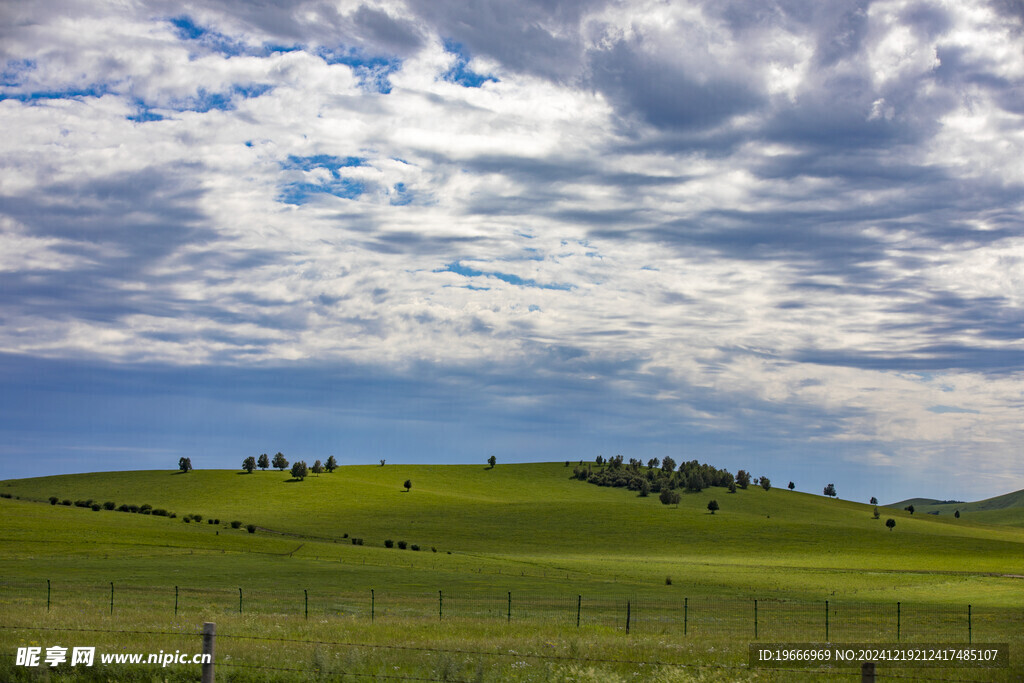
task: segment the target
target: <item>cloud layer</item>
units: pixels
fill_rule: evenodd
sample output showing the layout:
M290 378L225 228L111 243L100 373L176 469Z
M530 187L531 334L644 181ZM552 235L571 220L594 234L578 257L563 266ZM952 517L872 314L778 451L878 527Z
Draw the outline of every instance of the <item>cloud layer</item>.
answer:
M525 2L80 3L43 1L0 8L0 156L0 351L48 373L60 361L117 372L227 372L238 382L276 382L286 368L307 379L345 367L361 388L397 383L412 397L397 414L376 403L380 429L428 404L468 392L479 398L436 422L489 424L477 434L531 433L539 457L592 457L591 446L677 457L680 443L697 443L736 468L753 459L764 473L847 470L859 492L884 477L904 487L926 480L936 495L978 495L1024 487L1019 451L1024 349L1024 53L1019 49L1024 20L1014 3L890 2L773 3ZM573 429L603 423L608 437L580 440ZM455 452L454 430L423 458ZM8 388L27 392L30 385L8 372ZM244 399L230 392L217 400L236 407ZM949 475L973 477L958 490Z

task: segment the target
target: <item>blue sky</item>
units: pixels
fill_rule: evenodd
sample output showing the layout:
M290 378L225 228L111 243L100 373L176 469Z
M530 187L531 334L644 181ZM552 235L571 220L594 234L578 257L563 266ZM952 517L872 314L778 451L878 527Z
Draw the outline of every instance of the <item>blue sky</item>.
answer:
M245 456L277 451L310 461L334 454L341 463L575 460L603 455L697 459L817 493L833 481L842 497L975 499L1024 488L1020 409L1024 401L1024 20L1018 2L800 2L744 3L426 1L234 3L225 1L112 3L42 0L0 8L0 477L133 468L173 468L184 454L199 468L238 467Z

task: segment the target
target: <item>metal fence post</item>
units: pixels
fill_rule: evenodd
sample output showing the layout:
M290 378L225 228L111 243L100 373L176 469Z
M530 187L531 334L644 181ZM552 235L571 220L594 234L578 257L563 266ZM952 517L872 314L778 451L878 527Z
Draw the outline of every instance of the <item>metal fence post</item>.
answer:
M375 614L375 598L374 589L371 589L371 622L375 621L374 620Z
M969 644L973 643L972 642L972 608L970 604L968 604L968 628Z
M202 638L202 653L204 656L204 660L201 666L201 683L214 683L215 674L214 667L215 633L215 623L206 621L203 625ZM209 661L205 661L207 654Z
M901 640L901 604L898 600L897 605L897 641Z
M825 599L825 641L829 643L829 601Z
M308 620L308 589L304 589L304 601L305 619Z
M507 618L507 622L510 624L511 616L512 595L510 590L508 593L508 599Z
M688 629L688 596L684 600L684 635L687 635Z
M755 641L758 637L758 600L754 598L754 635Z
M113 614L114 604L114 583L110 582L111 591L110 598L110 613Z
M577 607L576 624L577 629L580 627L581 605L581 595L578 595Z
M238 588L239 594L239 612L241 615L242 611L242 598L243 600L242 593L242 588L240 587Z
M442 591L440 590L438 591L439 597L439 621L441 621L443 617L443 600Z
M627 600L627 606L626 604L627 609L626 614L626 633L629 634L630 630L631 604L629 600Z
M51 598L51 586L50 579L47 579L47 612L51 611L50 610Z
M178 612L179 594L179 589L176 584L175 589L174 615L177 616Z

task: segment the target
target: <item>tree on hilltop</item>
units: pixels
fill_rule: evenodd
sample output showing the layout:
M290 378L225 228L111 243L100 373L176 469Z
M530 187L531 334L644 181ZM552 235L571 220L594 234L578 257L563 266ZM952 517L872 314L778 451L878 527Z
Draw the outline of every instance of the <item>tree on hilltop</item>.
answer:
M178 469L182 472L186 473L191 471L193 469L192 464L190 458L186 457L180 457L178 464Z
M278 452L274 457L272 462L272 466L282 471L289 466L289 462L281 452Z
M246 471L251 474L255 470L257 466L257 462L255 456L248 456L243 460L242 467Z
M823 494L831 498L836 496L837 494L835 486L832 482L823 488Z
M742 469L737 472L735 479L736 483L739 487L743 489L747 489L751 481L751 477L749 473Z
M763 475L760 480L760 485L765 491L769 491L771 488L771 483L769 478Z
M793 481L790 481L788 485L788 489L792 491L793 490L795 489L795 485Z
M260 469L265 471L270 465L269 457L266 453L262 453L258 459L257 464Z
M494 469L496 465L496 457L492 454L487 460L488 463L490 467L490 469Z
M325 468L328 473L332 473L338 466L336 459L332 454L327 460L325 464Z
M915 510L914 506L912 504L905 507L905 511L907 511L912 515L914 514Z
M876 497L872 496L869 502L870 502L871 505L878 505L878 501Z
M308 467L306 463L300 460L294 463L291 468L291 474L294 479L303 480L308 474Z
M312 467L312 472L317 476L324 471L324 467L320 460L316 459Z

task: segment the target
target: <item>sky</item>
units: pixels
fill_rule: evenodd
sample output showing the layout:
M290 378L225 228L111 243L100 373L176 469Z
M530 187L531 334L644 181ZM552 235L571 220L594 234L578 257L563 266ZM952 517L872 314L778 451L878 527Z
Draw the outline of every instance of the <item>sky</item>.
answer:
M197 468L237 468L246 456L281 451L292 460L336 457L341 464L557 461L612 456L698 460L818 494L831 482L843 498L889 502L915 496L971 501L1024 488L1024 5L1018 0L911 2L558 0L200 1L8 0L0 5L0 430L0 478L103 470L175 468L183 455Z

